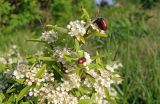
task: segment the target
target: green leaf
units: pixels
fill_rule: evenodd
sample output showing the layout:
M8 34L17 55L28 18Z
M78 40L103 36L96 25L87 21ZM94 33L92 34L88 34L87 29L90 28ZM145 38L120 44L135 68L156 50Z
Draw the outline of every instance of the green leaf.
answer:
M83 69L82 69L78 67L76 67L76 74L80 76L81 77L82 76L84 72Z
M84 44L85 44L85 40L83 36L80 36L80 41Z
M28 57L27 60L32 63L36 62L36 60L47 61L55 61L55 59L51 57L39 56L38 57L36 56L32 57Z
M28 102L22 102L19 104L30 104L30 102L26 101Z
M38 71L35 76L37 78L41 77L41 76L46 68L46 64L44 64Z
M16 99L17 104L18 102L18 101L22 99L24 96L25 95L27 94L32 86L26 86L26 87L22 89Z
M82 86L77 89L81 92L82 95L87 94L89 94L92 90L91 89L87 87Z
M116 100L111 99L111 97L110 97L108 89L105 87L104 88L105 93L106 97L106 98L109 102L111 104L116 104Z
M6 70L4 69L6 68L4 64L0 64L0 71Z
M10 93L16 90L14 87L17 85L15 84L14 84L8 88L6 92L6 93Z
M79 100L78 104L92 104L92 101L89 99L83 99Z
M5 98L4 94L2 93L0 93L0 104L2 103Z
M105 38L109 36L107 34L103 34L98 32L93 33L97 36L101 37L105 37Z
M91 100L93 103L94 101L95 103L96 99L95 93L92 93Z
M80 49L79 43L75 38L75 49L77 53Z
M75 60L77 59L68 55L64 55L64 57L67 61L72 62L70 61Z
M17 82L21 84L24 84L25 79L16 79Z
M118 77L114 77L114 78L111 79L117 81L122 81L122 78Z
M37 58L39 59L37 60L49 61L54 61L56 60L51 57L47 57L41 56Z
M64 76L63 73L60 68L59 69L56 65L52 65L52 66L55 70L60 76Z
M108 89L105 87L104 88L104 89L107 100L110 100L111 99L109 93Z
M8 104L14 104L15 102L15 96L16 95L12 94L7 101L7 102L4 103Z
M65 33L68 33L68 30L64 28L56 26L51 25L47 25L45 26L50 27L57 31Z
M36 42L45 43L45 41L43 41L40 39L28 39L25 41L29 41Z
M75 91L76 96L80 97L81 95L79 91Z
M43 85L43 82L41 82L40 85L38 85L36 84L35 88L37 89L35 90L39 90Z
M97 64L101 65L101 60L99 56L100 56L97 50L96 53L96 57L97 55L96 62Z
M83 19L88 19L86 20L90 19L89 13L85 10L87 9L82 8L83 13L81 17Z

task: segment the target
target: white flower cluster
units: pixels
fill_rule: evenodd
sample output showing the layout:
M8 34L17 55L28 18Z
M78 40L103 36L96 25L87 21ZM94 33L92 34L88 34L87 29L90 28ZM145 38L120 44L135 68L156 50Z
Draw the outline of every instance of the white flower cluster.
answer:
M85 23L86 24L82 19L81 21L77 20L76 21L72 21L68 24L70 25L67 25L67 27L69 30L68 34L72 36L75 36L77 39L78 40L80 41L80 37L85 35L86 33Z
M63 48L63 49L59 47L55 47L53 56L55 56L56 57L58 62L66 63L65 62L64 55L70 55L70 50L66 48Z
M3 64L7 64L7 60L3 57L0 57L0 63Z
M92 87L94 88L96 92L95 94L96 98L96 102L98 102L98 104L108 104L107 98L106 100L105 97L106 99L105 88L109 91L109 96L110 94L111 99L114 99L117 95L116 91L110 86L115 83L116 83L120 84L118 83L121 83L121 79L117 80L114 80L114 78L120 78L119 74L112 73L117 69L120 67L122 67L122 65L120 64L116 64L112 65L108 65L107 64L106 69L99 69L97 73L96 71L92 69L88 70L86 70L87 73L92 76L95 80L95 82L93 83L86 78L84 82L84 86L85 85L88 87Z
M39 65L35 66L31 71L29 68L26 64L20 64L17 66L17 70L14 70L13 74L17 80L18 79L25 78L25 84L29 86L30 86L34 83L38 85L42 82L44 83L42 87L41 88L37 90L36 88L31 88L28 94L30 96L37 97L35 96L40 95L39 102L39 104L44 104L47 99L48 103L59 104L69 103L70 104L77 104L78 102L78 98L73 96L74 95L67 93L74 88L78 88L80 86L80 82L81 80L79 76L74 73L71 72L76 71L72 69L66 72L68 73L65 78L64 78L61 80L63 81L56 84L49 83L52 81L53 83L54 79L53 73L49 72L46 69L40 78L36 78L35 76L41 66L42 65Z
M5 55L2 56L4 57L0 57L0 64L12 64L18 60L18 59L21 60L22 58L18 50L17 51L17 46L16 45L12 45L11 47Z
M82 64L85 66L89 65L92 61L90 57L90 56L91 55L86 52L84 52L84 56L86 59L86 61Z
M38 90L37 90L34 88L31 89L29 93L29 96L37 96L39 93L40 97L39 100L39 104L44 104L47 99L48 104L49 103L54 104L77 104L78 102L78 98L69 93L70 90L72 90L72 88L78 88L80 85L80 81L81 81L79 76L74 73L70 73L76 70L72 69L70 70L69 70L66 77L67 77L66 79L64 78L61 80L63 81L55 84L48 83L44 83L44 85Z
M66 70L67 74L67 78L66 79L62 79L63 83L62 82L61 87L63 87L63 90L68 91L74 88L76 88L80 87L81 78L75 73L77 71L73 68L68 69Z
M46 31L42 33L41 39L49 43L51 43L55 41L58 37L57 36L57 32L56 32L52 30L50 31Z
M45 70L41 77L39 78L34 77L36 76L36 74L40 68L41 66L42 65L38 65L32 68L34 69L30 70L28 65L24 64L20 64L17 66L17 70L14 70L13 75L14 75L16 79L21 79L25 78L25 84L29 86L30 86L34 83L38 85L40 85L41 81L42 82L52 81L53 83L54 79L53 75L54 75L53 73L48 71L49 70Z
M62 88L63 89L58 83L57 87L52 85L53 84L45 84L40 88L39 92L40 96L39 100L39 104L44 104L47 99L47 102L50 104L50 103L53 104L77 104L78 102L78 100L76 96L75 98L72 94L68 94L68 92L64 90L63 92Z
M34 88L31 88L28 94L31 97L35 97L39 94L39 104L43 104L47 101L48 103L55 104L62 104L66 103L73 104L78 104L78 100L81 99L91 99L89 95L83 95L79 97L74 96L70 91L74 88L78 88L82 86L86 86L87 87L95 90L95 98L94 103L103 104L109 104L108 99L106 99L106 95L105 90L108 90L110 98L114 100L117 95L117 92L113 89L111 85L115 83L117 84L121 83L121 79L119 80L115 80L113 79L120 78L119 74L113 73L120 67L122 67L122 64L120 64L106 65L106 69L99 69L97 70L93 69L89 69L88 65L90 65L92 61L90 55L86 52L83 53L85 59L83 64L86 68L85 69L86 73L95 81L91 81L90 77L85 77L85 79L81 79L81 77L75 72L77 72L76 68L75 68L71 66L66 66L64 77L61 78L61 81L54 81L54 75L51 71L45 70L41 77L40 78L36 78L35 76L38 71L42 65L43 64L39 64L35 66L32 70L25 64L20 64L17 66L17 70L14 71L13 74L17 80L18 79L25 78L25 84L30 86L34 84L42 86L38 89ZM58 61L62 62L64 59L64 54L68 53L69 54L71 53L66 49L61 49L57 48L55 52L57 56L59 55L60 60Z

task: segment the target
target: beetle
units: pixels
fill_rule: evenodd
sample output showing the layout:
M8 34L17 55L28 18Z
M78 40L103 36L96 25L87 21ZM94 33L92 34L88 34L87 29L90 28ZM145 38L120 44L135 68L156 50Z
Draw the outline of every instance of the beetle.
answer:
M77 62L79 64L84 64L82 63L86 62L86 58L84 57L82 57L78 59Z
M103 19L105 18L99 17L93 22L96 23L98 27L102 30L106 31L107 29L107 25L105 20Z

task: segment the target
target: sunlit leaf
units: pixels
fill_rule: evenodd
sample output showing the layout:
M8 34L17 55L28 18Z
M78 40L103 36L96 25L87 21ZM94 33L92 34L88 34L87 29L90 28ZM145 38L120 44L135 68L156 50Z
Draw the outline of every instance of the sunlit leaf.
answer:
M5 98L4 94L2 93L0 93L0 103L2 103L2 102Z
M63 76L63 73L60 68L59 69L56 65L52 65L52 66L57 73L61 76Z
M75 38L75 47L77 53L80 49L79 43Z
M24 84L25 79L16 79L17 82L21 84Z
M83 13L81 17L83 19L88 19L86 20L90 19L89 13L85 10L87 9L82 8Z
M71 62L72 61L77 59L73 57L72 57L69 55L64 55L64 57L67 61Z
M45 26L50 27L55 30L60 32L67 33L68 33L68 30L64 28L56 26L51 25L47 25Z
M23 98L25 94L26 95L27 94L32 86L26 86L26 87L22 89L16 99L16 103L17 102Z
M109 36L106 34L101 33L97 32L93 33L97 36L101 37L105 37L105 38Z
M80 36L80 41L84 44L85 44L85 40L83 36Z
M92 104L92 101L89 99L83 99L79 100L78 104Z
M45 70L46 68L46 64L44 64L38 71L35 76L37 78L41 77L41 76Z
M9 87L6 91L6 93L10 93L16 90L16 88L13 88L17 85L15 84L13 84L13 85Z

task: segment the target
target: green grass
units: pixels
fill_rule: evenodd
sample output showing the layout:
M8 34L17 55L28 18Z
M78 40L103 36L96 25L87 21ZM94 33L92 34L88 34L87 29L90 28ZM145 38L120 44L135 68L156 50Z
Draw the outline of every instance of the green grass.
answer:
M41 44L31 42L26 40L31 39L33 39L37 37L38 36L40 36L40 34L30 31L32 30L27 29L23 30L22 28L21 30L17 31L12 34L0 35L0 47L1 45L0 50L0 55L2 55L13 45L17 45L19 50L20 50L20 53L24 56L28 56L26 55L32 54L36 52L37 52L37 48L39 50L43 48L39 45Z
M154 16L146 25L148 26L150 31L149 34L142 37L130 36L134 33L128 32L126 38L128 39L124 40L115 39L115 41L110 43L108 47L108 48L112 50L117 50L117 58L122 60L122 61L124 65L123 72L123 76L124 80L121 87L122 89L123 94L121 97L121 103L124 104L159 104L160 102L160 31L159 33L160 28L160 24L158 24L158 21L160 21L160 13L159 15L156 8L155 10L147 11Z

